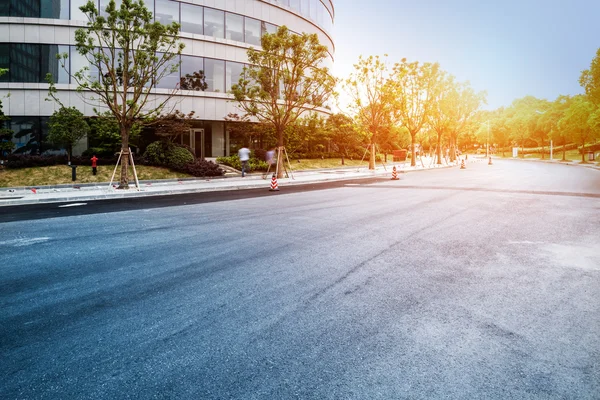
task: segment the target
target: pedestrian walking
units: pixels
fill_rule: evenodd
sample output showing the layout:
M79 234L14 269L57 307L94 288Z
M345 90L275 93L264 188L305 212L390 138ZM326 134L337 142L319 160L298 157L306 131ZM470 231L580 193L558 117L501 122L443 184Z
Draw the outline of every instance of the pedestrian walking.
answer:
M94 176L97 175L97 163L98 159L94 154L92 158L91 157L92 167L92 171Z
M245 173L248 168L248 163L250 156L250 151L247 147L243 147L239 149L238 154L239 158L241 162L242 170L242 177L244 177Z

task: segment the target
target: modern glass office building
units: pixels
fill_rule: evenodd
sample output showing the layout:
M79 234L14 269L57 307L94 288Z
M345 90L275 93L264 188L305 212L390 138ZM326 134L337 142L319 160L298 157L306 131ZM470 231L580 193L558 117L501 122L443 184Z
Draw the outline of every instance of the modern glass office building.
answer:
M333 63L334 45L332 34L334 8L332 0L146 0L146 4L153 12L156 20L165 23L180 22L182 26L180 37L185 45L179 71L164 78L153 90L156 96L169 92L180 83L180 78L199 70L204 72L207 86L205 90L179 90L174 100L179 110L186 114L193 110L198 119L189 135L182 140L193 148L199 157L216 157L230 154L235 146L229 135L225 118L230 113L241 114L228 91L238 80L247 57L248 47L259 47L262 34L275 32L277 27L284 25L294 32L316 33L321 43L328 47L331 56L328 62ZM4 112L9 116L17 147L43 153L43 139L47 132L48 118L56 108L56 103L46 101L48 85L45 80L46 73L51 72L64 105L77 107L87 116L94 116L93 105L83 101L68 73L58 63L55 54L67 52L69 56L67 68L75 73L85 66L86 60L76 52L74 36L77 29L86 26L86 18L79 9L88 0L0 0L0 68L8 68L10 72L0 78L0 96L11 95L3 100ZM104 10L109 0L96 0L100 10Z

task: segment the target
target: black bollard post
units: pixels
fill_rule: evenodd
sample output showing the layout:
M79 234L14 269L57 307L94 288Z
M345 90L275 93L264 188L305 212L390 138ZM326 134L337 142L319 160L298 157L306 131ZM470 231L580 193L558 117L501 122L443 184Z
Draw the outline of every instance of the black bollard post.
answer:
M76 170L77 166L75 165L71 165L72 171L72 181L76 181Z

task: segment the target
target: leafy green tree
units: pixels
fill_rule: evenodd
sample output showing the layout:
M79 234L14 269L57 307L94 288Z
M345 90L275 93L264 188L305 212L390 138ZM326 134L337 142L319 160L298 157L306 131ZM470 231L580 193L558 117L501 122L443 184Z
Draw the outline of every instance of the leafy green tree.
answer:
M435 89L441 78L439 64L435 63L429 63L409 62L402 58L401 62L394 65L391 79L393 95L393 113L396 121L402 126L407 128L411 137L411 166L415 166L416 148L415 150L416 136L427 122L435 104Z
M73 147L90 132L90 128L81 112L76 107L61 107L51 115L49 122L49 133L47 138L49 142L66 148L69 164L71 160Z
M0 99L0 156L4 156L12 151L15 145L12 141L13 132L8 126L8 121L11 119L5 115L2 108L2 99ZM0 68L0 76L4 75L9 70L7 69Z
M90 0L79 9L88 17L87 27L75 30L75 41L77 52L86 58L90 66L76 72L72 75L77 83L79 92L92 92L91 100L97 102L113 116L119 125L122 152L119 189L128 189L129 142L132 129L136 123L141 124L159 115L175 92L159 96L156 101L150 102L152 90L163 77L178 71L178 64L175 60L185 46L178 39L180 25L176 23L165 25L155 21L152 13L141 0L121 0L119 7L111 0L102 14L97 8L97 2ZM92 68L99 75L91 74ZM62 61L66 60L67 55L63 54ZM97 110L98 115L105 112L101 110Z
M590 68L582 71L579 81L580 85L584 88L589 101L596 105L600 107L600 48L596 51L596 55L593 59L591 63Z
M239 106L247 115L272 126L275 132L278 147L283 147L286 129L297 122L303 115L314 112L325 106L333 93L336 81L328 69L322 65L328 56L327 47L319 43L317 35L304 33L300 35L291 32L283 25L273 34L264 34L261 39L262 49L250 48L247 53L249 65L244 67L243 74L238 83L232 87L232 92ZM278 158L279 167L278 171L279 177L283 177L283 157Z
M442 137L447 136L449 141L450 155L451 162L456 159L456 151L458 135L465 130L466 126L472 121L476 114L482 103L485 103L485 92L477 93L471 88L468 82L462 83L456 82L454 77L441 70L437 82L433 90L433 101L428 123L436 133L437 139L436 145L437 151L437 163L441 164L442 152Z
M365 135L370 147L369 169L375 169L376 144L378 143L378 134L384 130L388 129L391 124L391 117L392 113L389 80L389 72L387 63L378 56L370 56L366 58L360 56L357 64L353 64L354 70L344 82L344 90L350 99L349 107L355 120L358 131Z
M599 135L597 111L597 107L589 101L583 96L576 96L571 103L558 123L560 128L567 131L571 139L581 147L582 162L585 163L585 145L593 139L597 139Z
M566 147L569 137L567 130L559 128L559 122L564 115L566 110L569 108L572 98L568 96L559 96L541 116L537 123L548 132L548 137L558 145L562 145L562 161L566 161Z
M344 158L349 156L349 152L354 150L361 145L361 137L355 126L353 119L346 115L339 113L329 115L325 125L325 131L334 148L338 150L341 156L341 164L344 165Z
M105 112L89 119L90 127L91 127L90 138L90 144L93 143L95 147L99 148L101 152L105 152L111 154L118 153L122 143L121 128L116 118L109 112ZM142 128L141 124L134 123L129 134L129 144L135 144L138 142Z

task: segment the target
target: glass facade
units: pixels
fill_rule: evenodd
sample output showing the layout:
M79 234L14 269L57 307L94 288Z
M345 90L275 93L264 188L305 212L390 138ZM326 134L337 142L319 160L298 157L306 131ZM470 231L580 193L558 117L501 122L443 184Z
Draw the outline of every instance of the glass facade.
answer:
M259 35L255 35L256 20L237 14L231 13L216 9L172 0L149 0L144 2L149 10L155 13L155 20L165 24L177 22L182 24L182 32L186 32L236 40L256 45L260 45ZM41 18L68 19L83 21L87 21L87 17L78 9L88 1L86 0L0 0L0 16L7 16ZM283 5L314 22L330 33L333 27L333 11L320 0L267 0L273 3ZM110 0L96 0L101 15L106 15L104 11ZM120 8L121 0L116 0L116 6ZM240 29L240 19L246 27ZM240 38L240 34L246 38Z
M203 34L203 12L204 8L197 6L185 3L181 3L181 31L184 32L196 34Z

